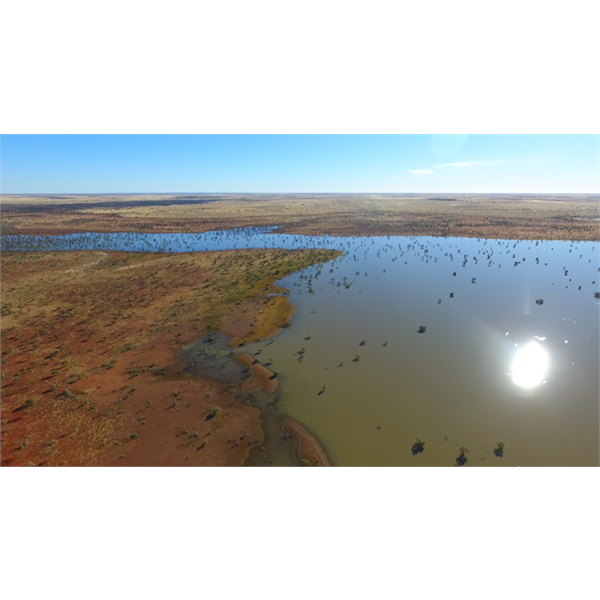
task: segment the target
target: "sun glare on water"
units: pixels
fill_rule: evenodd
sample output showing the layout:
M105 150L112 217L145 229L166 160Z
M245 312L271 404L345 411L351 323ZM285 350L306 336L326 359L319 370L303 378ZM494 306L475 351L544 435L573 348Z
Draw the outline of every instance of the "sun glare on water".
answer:
M542 383L548 367L548 353L536 342L531 342L518 349L512 365L512 378L514 383L521 387L528 388L532 388Z

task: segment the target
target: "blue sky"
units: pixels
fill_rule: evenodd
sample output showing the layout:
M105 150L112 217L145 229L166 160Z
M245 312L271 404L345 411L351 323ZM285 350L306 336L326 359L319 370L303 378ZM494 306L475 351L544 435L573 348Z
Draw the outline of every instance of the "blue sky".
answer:
M597 193L599 189L599 137L594 135L241 135L4 135L0 139L0 169L2 193L258 192L422 192L559 193Z

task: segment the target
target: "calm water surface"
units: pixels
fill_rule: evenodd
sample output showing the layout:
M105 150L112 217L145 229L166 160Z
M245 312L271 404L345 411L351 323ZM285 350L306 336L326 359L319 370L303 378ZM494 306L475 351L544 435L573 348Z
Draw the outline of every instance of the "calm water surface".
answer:
M291 328L283 330L270 341L244 347L280 374L280 409L307 427L321 442L333 465L454 465L461 447L468 447L467 466L536 465L599 465L599 300L594 298L600 282L598 243L529 241L415 237L334 238L277 234L255 229L203 234L79 234L49 237L9 236L2 238L2 249L89 249L180 252L237 248L336 248L344 251L343 257L284 278L281 284L291 290L290 299L298 307ZM413 455L410 448L418 437L425 440L424 452ZM501 458L493 453L499 439L505 444Z

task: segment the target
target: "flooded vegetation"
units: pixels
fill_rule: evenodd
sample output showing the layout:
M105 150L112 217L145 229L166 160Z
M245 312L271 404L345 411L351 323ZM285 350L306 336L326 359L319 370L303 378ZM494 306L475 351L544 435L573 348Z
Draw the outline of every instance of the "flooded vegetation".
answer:
M281 284L291 290L290 300L298 307L291 327L277 335L269 351L280 374L282 394L281 408L304 425L321 441L333 464L358 465L451 465L457 462L454 444L471 450L459 453L458 465L598 465L598 304L594 296L599 284L598 243L424 238L357 238L344 241L344 256L319 268L312 268L284 279ZM415 438L428 439L425 452L414 454L406 450ZM502 438L494 454L503 460L489 461L487 450ZM300 349L303 361L294 359ZM326 385L326 394L316 395Z
M344 252L339 258L295 272L277 283L288 291L263 289L276 301L287 295L296 309L293 319L277 333L254 343L251 335L242 335L234 352L246 353L277 376L279 410L307 429L319 441L332 465L427 465L436 466L597 465L599 461L598 296L599 276L598 242L535 241L426 237L340 237L281 234L257 228L197 234L74 234L52 237L15 235L2 237L2 250L113 250L141 252L195 252L247 248L338 249ZM229 351L211 357L217 370L227 371L234 363Z
M418 437L412 447L412 455L416 455L423 452L424 451L425 441Z

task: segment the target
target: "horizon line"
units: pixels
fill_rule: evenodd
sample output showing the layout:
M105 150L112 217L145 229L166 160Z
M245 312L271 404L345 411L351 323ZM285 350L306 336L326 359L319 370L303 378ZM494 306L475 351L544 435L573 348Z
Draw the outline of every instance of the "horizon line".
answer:
M147 191L125 192L118 191L104 192L0 192L0 196L23 196L44 195L48 196L65 195L75 196L78 195L139 195L143 194L150 195L183 194L233 194L237 195L244 194L260 194L264 195L287 194L321 194L325 195L344 194L354 194L358 195L377 194L394 194L398 195L419 194L437 195L450 194L472 195L477 194L516 195L562 195L566 194L575 195L591 195L600 194L600 190L594 191L575 192L569 191L545 192L521 192L517 191L507 192L479 191L472 192L454 191L441 192L417 191L406 192L392 191L353 192L349 191L327 192L318 191L304 192L287 191L267 192L257 192L243 191L239 192L225 191L171 191L151 192Z

